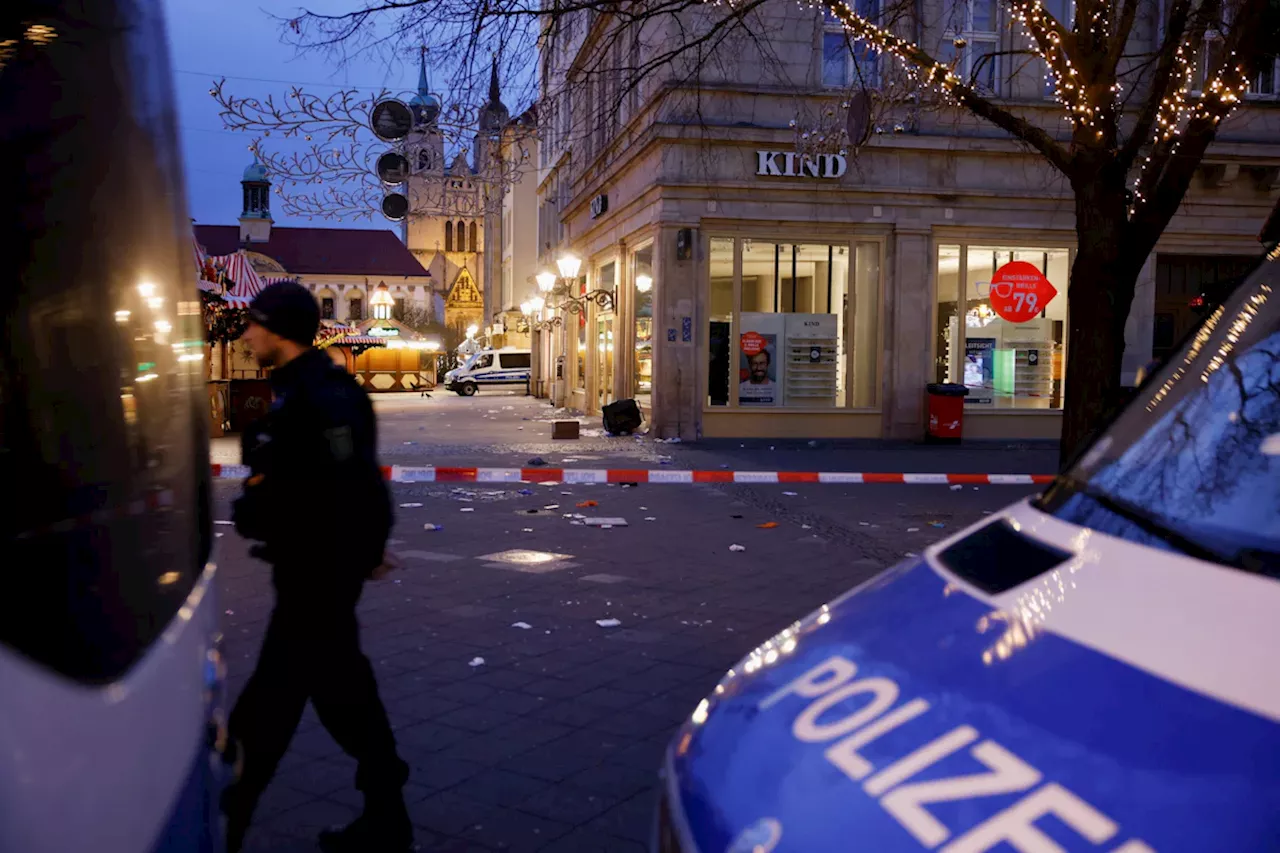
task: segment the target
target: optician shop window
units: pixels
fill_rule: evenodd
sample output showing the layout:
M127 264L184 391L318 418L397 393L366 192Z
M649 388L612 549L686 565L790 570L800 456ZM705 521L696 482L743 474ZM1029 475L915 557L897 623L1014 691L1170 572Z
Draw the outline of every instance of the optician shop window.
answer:
M708 405L751 409L874 406L879 323L880 244L873 241L835 244L778 242L748 238L711 238L708 303Z
M1069 249L980 245L941 245L937 255L936 381L966 384L969 392L965 400L968 410L1061 409L1065 366L1067 291L1071 258Z

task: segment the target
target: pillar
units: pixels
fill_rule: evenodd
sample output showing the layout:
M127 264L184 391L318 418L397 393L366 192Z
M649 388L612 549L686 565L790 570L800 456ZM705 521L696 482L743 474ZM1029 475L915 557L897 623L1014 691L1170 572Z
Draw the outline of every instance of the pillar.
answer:
M691 260L681 261L676 259L677 226L665 226L657 230L653 247L655 324L654 375L652 431L659 438L679 437L684 440L694 440L700 435L702 379L697 358L705 331L699 318L706 312L699 308L699 268L706 263L707 252L702 235L696 233ZM683 338L686 320L689 328L689 339Z
M1129 386L1134 385L1137 371L1152 360L1155 305L1156 252L1147 258L1138 276L1134 296L1125 326L1125 347L1122 363L1122 384Z
M888 338L884 346L887 353L884 415L886 420L884 434L889 438L914 439L922 437L925 429L925 385L932 380L931 359L932 324L934 315L934 274L936 267L931 232L927 229L910 229L896 228L891 242L887 267L884 273L885 327Z

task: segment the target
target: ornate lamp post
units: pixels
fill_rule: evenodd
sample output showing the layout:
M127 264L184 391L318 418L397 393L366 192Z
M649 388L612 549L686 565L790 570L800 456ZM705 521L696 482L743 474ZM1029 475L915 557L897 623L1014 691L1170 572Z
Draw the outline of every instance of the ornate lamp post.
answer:
M587 303L592 302L608 312L614 309L614 294L610 291L596 289L579 296L573 293L581 265L581 259L571 254L565 254L557 260L559 275L549 270L544 271L535 277L539 288L547 297L562 300L552 308L578 314L585 313Z

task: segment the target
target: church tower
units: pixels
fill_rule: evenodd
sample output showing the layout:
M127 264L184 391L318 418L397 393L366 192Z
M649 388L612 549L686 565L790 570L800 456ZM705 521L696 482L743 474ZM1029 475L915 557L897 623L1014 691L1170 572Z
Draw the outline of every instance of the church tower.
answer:
M270 182L266 168L260 163L255 154L255 161L245 169L242 179L243 208L239 218L239 238L242 245L253 243L266 243L270 238L272 220L269 207L270 191Z

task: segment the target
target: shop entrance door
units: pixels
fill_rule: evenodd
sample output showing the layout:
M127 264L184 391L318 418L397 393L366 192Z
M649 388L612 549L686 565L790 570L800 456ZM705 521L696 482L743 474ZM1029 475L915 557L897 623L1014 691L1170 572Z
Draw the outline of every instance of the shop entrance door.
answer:
M596 320L597 386L596 390L599 407L603 407L613 401L614 355L615 345L615 317L612 313L598 316Z

